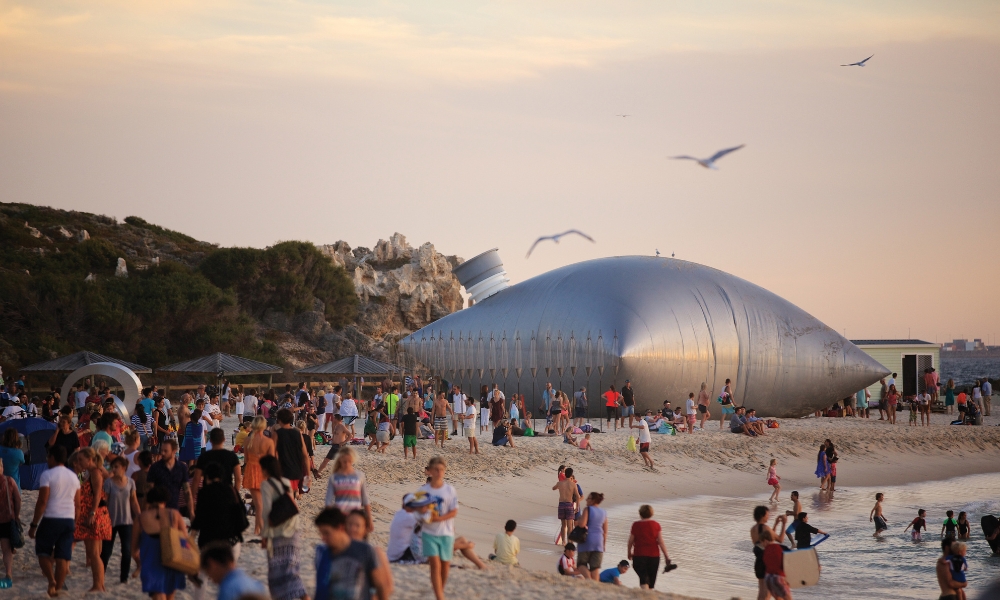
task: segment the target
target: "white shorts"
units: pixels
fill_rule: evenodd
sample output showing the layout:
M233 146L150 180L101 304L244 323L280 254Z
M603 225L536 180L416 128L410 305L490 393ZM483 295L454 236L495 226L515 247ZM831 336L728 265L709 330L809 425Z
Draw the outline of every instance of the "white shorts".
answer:
M323 431L326 420L326 413L321 413L317 415L317 421L318 423L317 428L319 431Z
M484 427L489 422L489 418L490 412L488 408L481 408L481 413L480 420L481 418L481 423Z
M474 420L471 425L466 420L464 430L464 437L469 438L476 438L476 428Z
M376 434L376 440L380 443L390 443L390 432L388 431L379 430Z

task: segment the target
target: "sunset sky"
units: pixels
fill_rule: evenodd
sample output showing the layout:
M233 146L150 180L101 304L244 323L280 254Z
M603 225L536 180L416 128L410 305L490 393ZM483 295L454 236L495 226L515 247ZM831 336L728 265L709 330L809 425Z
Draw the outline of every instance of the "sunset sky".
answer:
M849 337L985 338L1000 344L1000 3L994 1L723 1L634 2L562 1L339 2L202 0L0 1L0 199L125 217L130 214L220 245L264 246L287 239L369 246L398 230L415 246L431 240L441 252L469 257L497 245L514 282L578 260L611 255L663 253L729 271L783 296ZM597 244L569 238L524 257L534 238L571 227L591 233ZM720 160L718 172L666 157L679 154L707 155L742 142L747 147ZM838 66L874 55L865 68Z

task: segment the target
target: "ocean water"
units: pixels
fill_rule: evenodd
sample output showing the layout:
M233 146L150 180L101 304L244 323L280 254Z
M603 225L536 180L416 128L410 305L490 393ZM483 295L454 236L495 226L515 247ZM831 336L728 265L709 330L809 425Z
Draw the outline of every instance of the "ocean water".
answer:
M941 364L938 370L943 382L950 378L954 379L957 385L968 385L987 375L991 380L1000 378L1000 358L995 357L969 358L958 359L949 357L947 352L941 352Z
M873 599L937 598L939 591L935 576L935 563L940 553L940 532L946 510L967 511L971 527L968 554L968 596L974 599L1000 572L1000 557L992 555L979 524L982 515L1000 513L1000 476L978 475L956 479L899 486L844 488L830 496L815 489L800 490L802 503L812 525L830 534L830 538L817 547L822 568L820 583L815 587L792 590L796 599L864 598ZM651 503L655 518L660 522L669 554L680 568L657 579L656 589L712 599L755 598L757 589L749 531L753 524L752 513L754 506L766 503L769 494L743 498L697 497ZM603 568L609 568L625 557L630 524L637 519L639 503L610 507L608 545ZM890 529L878 539L872 537L874 525L868 520L876 491L885 493L884 512ZM903 530L921 508L927 510L928 531L921 542L914 542ZM555 518L540 518L518 526L552 536L559 530ZM783 490L780 503L771 516L791 508L787 490ZM638 587L638 579L631 570L621 579L626 586ZM551 558L554 567L559 552L555 546Z

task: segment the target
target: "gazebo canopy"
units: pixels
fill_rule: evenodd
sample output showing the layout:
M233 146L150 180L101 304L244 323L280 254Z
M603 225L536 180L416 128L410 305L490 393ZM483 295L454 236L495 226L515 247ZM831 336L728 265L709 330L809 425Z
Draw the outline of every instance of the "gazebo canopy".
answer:
M279 374L283 372L280 367L253 360L222 353L216 353L211 355L156 368L156 373L161 374L169 374L216 375L221 373L225 376Z
M405 371L401 367L356 354L331 362L302 368L294 371L295 374L310 375L334 375L357 376L389 375Z
M76 353L54 359L33 364L18 370L22 372L45 373L69 373L88 365L95 363L109 362L118 364L138 374L147 374L153 372L150 368L137 364L87 351L81 351Z

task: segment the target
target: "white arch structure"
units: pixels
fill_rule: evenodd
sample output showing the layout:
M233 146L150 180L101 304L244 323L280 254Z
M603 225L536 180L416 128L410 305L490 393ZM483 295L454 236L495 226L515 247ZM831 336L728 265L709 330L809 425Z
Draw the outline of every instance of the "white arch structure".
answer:
M108 362L99 362L86 365L72 372L65 381L62 387L62 398L74 402L69 396L73 384L89 376L100 375L115 379L123 388L126 400L134 402L141 398L142 383L134 372L120 364ZM116 397L115 402L116 407L126 424L130 423L130 413L125 403Z

